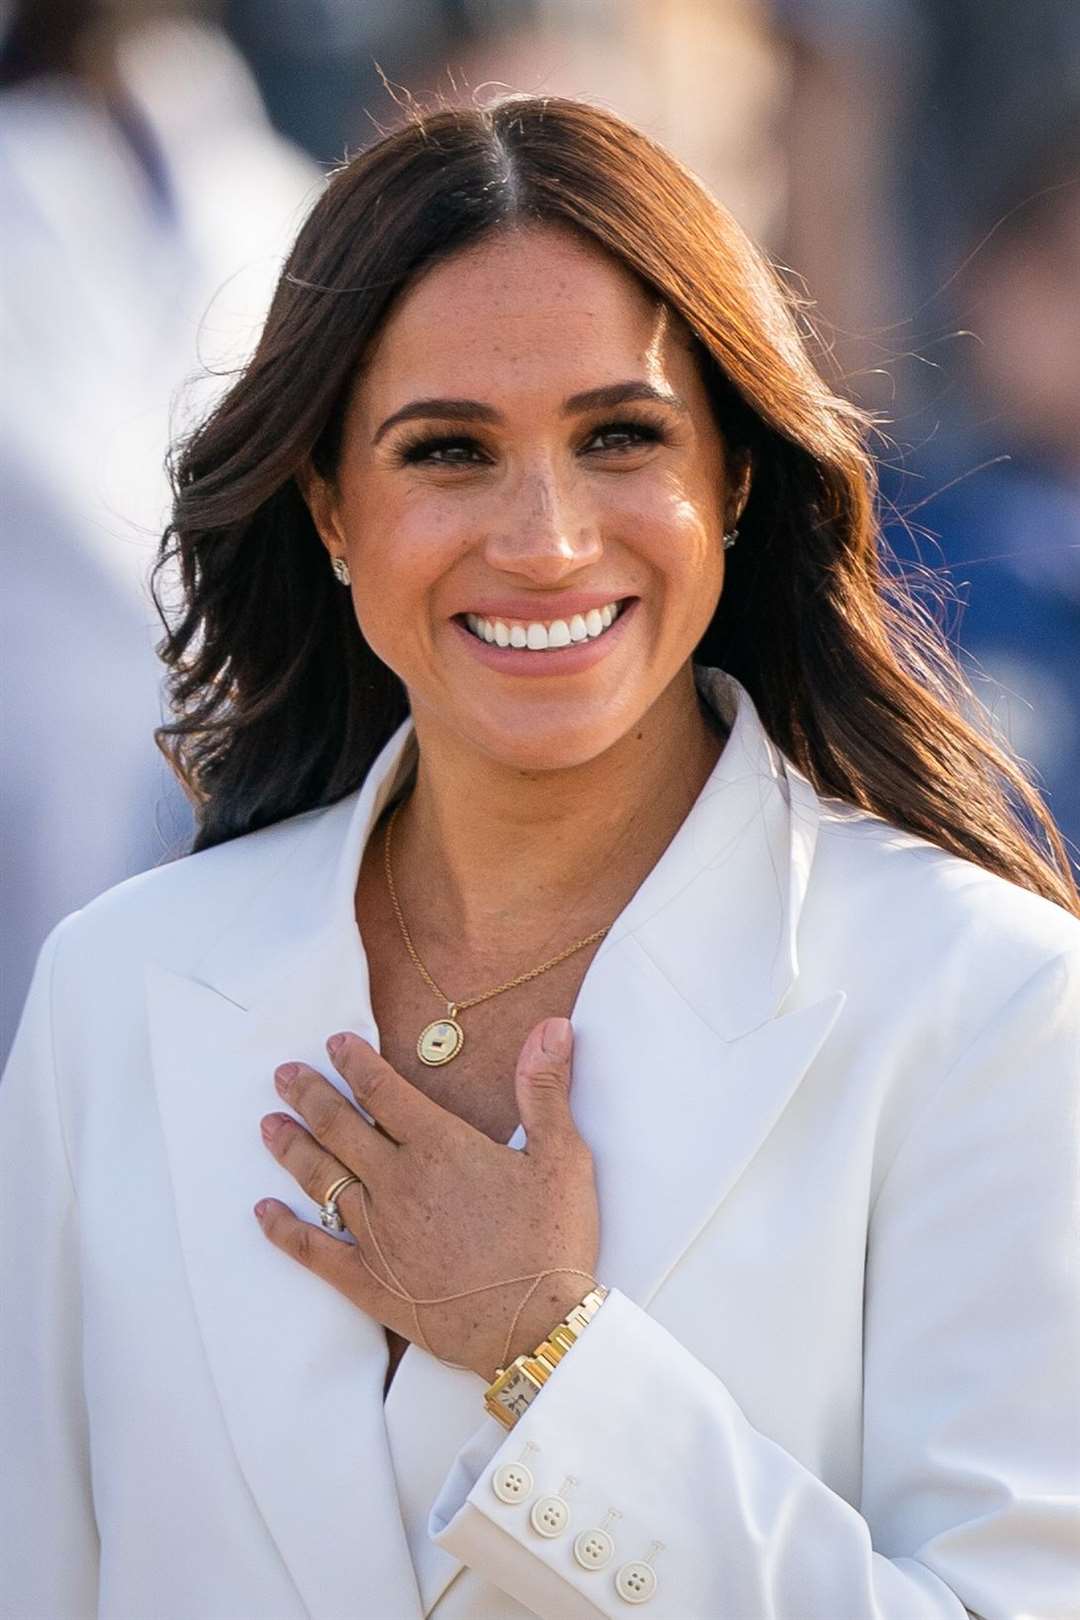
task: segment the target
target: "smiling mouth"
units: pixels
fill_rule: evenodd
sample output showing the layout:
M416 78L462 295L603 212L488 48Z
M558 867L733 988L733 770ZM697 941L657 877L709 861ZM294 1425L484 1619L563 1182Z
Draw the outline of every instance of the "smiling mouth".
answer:
M485 617L471 613L462 614L459 619L474 636L490 645L518 650L538 651L562 648L600 638L615 623L630 599L622 599L568 618L549 621L524 621Z

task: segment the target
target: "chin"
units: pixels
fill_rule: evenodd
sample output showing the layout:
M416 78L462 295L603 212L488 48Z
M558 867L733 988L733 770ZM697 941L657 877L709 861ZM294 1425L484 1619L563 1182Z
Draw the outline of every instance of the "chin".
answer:
M579 713L522 714L520 709L498 716L490 714L476 718L474 725L464 722L457 729L466 736L477 753L506 768L531 773L566 771L584 767L616 746L639 720L644 709L637 706L625 709L617 703L602 700L586 705L573 705Z

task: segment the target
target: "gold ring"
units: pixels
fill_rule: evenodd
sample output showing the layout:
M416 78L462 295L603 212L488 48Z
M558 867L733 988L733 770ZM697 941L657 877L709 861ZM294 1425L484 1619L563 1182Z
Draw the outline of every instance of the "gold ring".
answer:
M348 1186L354 1183L361 1184L361 1178L350 1173L336 1179L327 1191L323 1202L320 1206L320 1223L327 1231L339 1233L344 1230L344 1223L337 1205L337 1200L342 1191Z

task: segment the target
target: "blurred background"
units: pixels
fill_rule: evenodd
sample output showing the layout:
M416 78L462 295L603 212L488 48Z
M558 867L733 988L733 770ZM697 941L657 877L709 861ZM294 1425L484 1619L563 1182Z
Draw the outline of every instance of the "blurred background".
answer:
M190 816L151 738L162 711L146 577L169 504L163 462L169 439L209 403L254 342L283 254L330 167L393 125L408 94L489 98L504 91L582 95L611 107L675 150L714 190L782 268L822 335L821 361L834 383L876 414L887 537L899 560L933 594L980 697L1037 777L1077 857L1080 853L1080 6L1070 0L651 0L0 0L0 473L3 931L0 947L0 1060L9 1046L37 950L52 924L111 884L183 850Z

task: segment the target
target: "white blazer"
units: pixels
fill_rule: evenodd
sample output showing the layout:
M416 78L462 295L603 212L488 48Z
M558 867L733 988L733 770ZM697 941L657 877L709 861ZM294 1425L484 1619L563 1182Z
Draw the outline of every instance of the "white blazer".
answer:
M482 1380L409 1348L383 1405L386 1341L382 1327L264 1240L251 1205L272 1193L311 1219L315 1210L261 1145L257 1121L275 1102L272 1067L289 1056L324 1067L324 1037L341 1026L376 1039L352 891L365 838L413 752L407 725L387 745L362 790L343 801L130 881L60 925L44 949L0 1102L4 1269L3 1604L8 1620L500 1620L627 1616L638 1604L655 1620L1058 1620L1080 1616L1080 1291L1077 1286L1080 925L1055 906L868 816L819 798L769 742L744 690L716 674L710 688L735 728L693 811L595 955L575 1009L574 1115L595 1156L603 1227L598 1273L613 1294L513 1432L482 1415ZM612 1557L594 1568L575 1557L576 1537L596 1528L613 1537ZM533 1527L536 1501L561 1492L569 1518L553 1537ZM520 1498L505 1490L505 1464L528 1468Z

